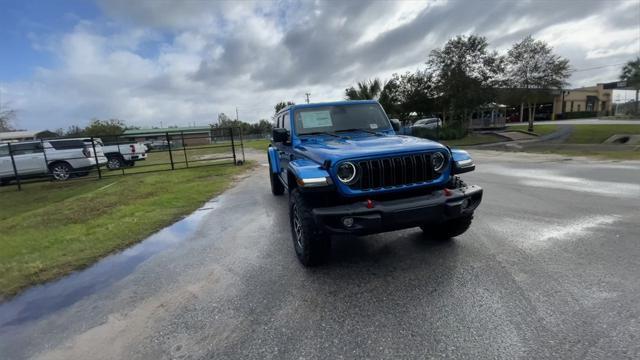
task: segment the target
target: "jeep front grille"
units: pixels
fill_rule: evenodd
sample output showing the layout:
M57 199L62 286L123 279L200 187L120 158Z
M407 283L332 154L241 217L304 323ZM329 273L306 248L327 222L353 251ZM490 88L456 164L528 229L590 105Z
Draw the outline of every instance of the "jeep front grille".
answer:
M360 190L366 190L429 182L434 179L434 174L431 164L431 154L427 153L419 154L360 161L357 162L358 168L360 175L357 181L349 186L353 189Z

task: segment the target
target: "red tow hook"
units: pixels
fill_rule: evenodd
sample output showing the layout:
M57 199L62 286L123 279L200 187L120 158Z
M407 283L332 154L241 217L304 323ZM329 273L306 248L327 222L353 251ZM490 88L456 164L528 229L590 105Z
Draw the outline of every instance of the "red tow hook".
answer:
M372 200L368 199L367 200L366 206L369 210L370 209L374 208L374 205Z
M444 195L447 197L451 196L452 194L452 193L448 188L444 188L443 191Z

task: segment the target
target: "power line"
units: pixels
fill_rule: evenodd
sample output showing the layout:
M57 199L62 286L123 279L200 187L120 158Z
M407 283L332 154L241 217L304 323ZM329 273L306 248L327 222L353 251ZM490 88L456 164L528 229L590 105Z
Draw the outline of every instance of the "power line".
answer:
M604 68L609 67L618 66L626 64L627 63L618 63L616 64L612 64L599 66L587 68L571 70L569 71L573 72L577 72L586 71Z

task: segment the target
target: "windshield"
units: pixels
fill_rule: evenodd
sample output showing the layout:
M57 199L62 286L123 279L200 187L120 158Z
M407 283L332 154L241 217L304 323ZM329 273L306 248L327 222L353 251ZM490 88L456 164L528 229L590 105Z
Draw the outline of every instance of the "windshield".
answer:
M354 129L360 129L370 131L386 130L390 129L390 124L388 119L378 104L359 104L357 105L350 105L328 106L297 110L295 113L295 125L297 134L300 135L324 132L333 132Z

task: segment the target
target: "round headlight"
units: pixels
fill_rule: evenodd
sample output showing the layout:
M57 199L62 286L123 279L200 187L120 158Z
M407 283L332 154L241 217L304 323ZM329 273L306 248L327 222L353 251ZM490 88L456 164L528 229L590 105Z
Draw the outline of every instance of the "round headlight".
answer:
M356 177L356 168L354 164L350 162L344 162L339 164L337 170L337 176L340 181L346 184L351 183Z
M436 172L440 172L445 167L446 163L446 158L442 153L438 152L437 152L433 154L432 158L432 162L433 170Z

